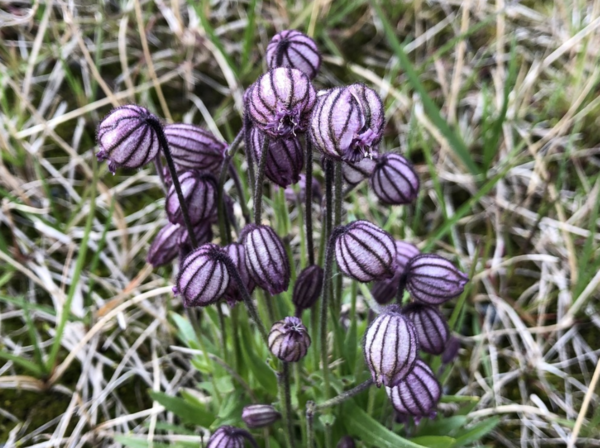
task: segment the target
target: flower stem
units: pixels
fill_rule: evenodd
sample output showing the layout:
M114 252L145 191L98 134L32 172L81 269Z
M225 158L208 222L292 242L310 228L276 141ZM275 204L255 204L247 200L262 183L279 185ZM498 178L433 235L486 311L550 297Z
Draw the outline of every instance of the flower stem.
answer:
M340 226L342 222L343 204L343 194L342 161L336 161L334 169L334 190L335 194L334 217L334 226L336 227ZM339 311L341 308L341 298L342 284L343 276L337 274L334 289L333 304L334 318L337 322ZM337 273L339 274L339 268Z
M308 401L306 404L306 414L307 436L307 448L314 448L315 437L314 436L314 424L315 402L313 401Z
M308 261L309 266L315 263L314 247L312 221L312 168L313 158L312 145L310 139L306 137L306 159L305 182L305 224L307 245Z
M374 383L372 378L370 378L362 383L347 391L342 392L340 395L331 399L325 401L315 406L315 410L320 410L328 408L342 403L343 402L367 389Z
M295 448L292 418L292 410L291 399L290 384L289 363L282 360L282 371L279 376L280 384L280 400L282 404L283 418L286 424L288 443L289 448Z
M406 273L403 273L400 277L400 279L398 285L398 290L396 296L397 304L402 305L406 283L407 278Z
M155 167L161 183L163 191L165 193L165 197L168 193L168 190L163 170L162 162L159 155L157 155L154 160Z
M218 180L217 199L219 230L221 239L221 244L224 245L231 243L231 236L226 225L226 219L224 195L224 184L226 180L227 172L230 166L230 162L235 155L240 145L244 140L244 129L242 129L236 136L234 140L229 147L221 166L220 174ZM243 201L243 197L241 197L239 201Z
M269 137L264 136L263 144L261 150L261 154L259 162L255 188L254 195L254 220L255 224L260 224L261 217L262 197L263 185L265 170L268 149L270 141Z

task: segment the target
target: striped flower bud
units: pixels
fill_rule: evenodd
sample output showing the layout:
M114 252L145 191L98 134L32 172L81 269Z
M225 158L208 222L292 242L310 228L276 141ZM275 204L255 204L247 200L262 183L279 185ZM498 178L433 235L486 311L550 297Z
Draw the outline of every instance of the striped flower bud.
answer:
M181 294L183 298L183 302L186 307L199 306L206 306L216 302L222 297L230 283L230 277L225 263L223 260L226 255L219 246L210 243L199 247L188 255L182 262L177 280L176 294Z
M441 359L443 364L447 364L455 360L458 356L460 348L460 340L454 336L450 336L443 353L442 352Z
M298 276L295 283L293 292L292 301L298 310L308 309L312 307L319 297L322 288L324 273L323 269L319 266L315 265L311 265L302 270Z
M147 262L156 267L162 266L175 259L178 254L178 246L177 242L182 230L181 225L169 223L161 229L155 237L147 253Z
M358 101L362 113L363 121L363 128L361 129L362 139L365 140L367 133L370 137L369 146L376 149L381 141L383 134L383 130L385 121L384 108L382 100L376 91L361 83L356 83L347 87Z
M441 397L442 390L440 384L429 366L422 360L418 358L413 369L404 380L394 387L390 388L386 386L386 391L391 401L394 408L399 414L410 415L417 419L423 417L428 417L432 418L435 414L435 409Z
M306 178L305 174L300 174L298 183L297 183L299 192L297 194L292 186L288 186L285 190L285 197L288 202L295 204L299 201L304 203L305 199L306 189ZM313 176L311 184L312 184L312 196L313 202L320 203L322 198L322 191L321 186L318 180Z
M397 250L393 265L394 272L394 276L390 279L381 280L374 283L371 291L374 298L379 304L384 304L389 302L396 297L401 280L404 275L406 268L406 266L411 259L420 254L420 252L418 248L412 244L407 242L396 240L395 245Z
M372 188L377 197L385 204L396 205L408 204L414 201L418 194L420 182L417 174L412 166L403 156L393 153L386 153L379 157L370 179Z
M298 182L304 165L304 152L299 140L296 136L270 141L266 157L265 174L271 181L284 188ZM256 128L254 126L251 130L250 142L254 153L255 160L260 161L264 139L264 134Z
M214 176L206 172L202 172L197 170L189 170L179 174L179 180L190 218L191 224L195 226L210 218L217 213L216 200L217 182ZM166 209L169 220L173 223L178 223L183 225L184 221L177 193L173 185L169 189L166 200Z
M204 221L194 227L194 233L198 246L211 242L213 238L213 234L210 222ZM185 226L181 226L181 230L177 237L177 244L179 248L180 257L186 257L193 249L192 241L189 237L189 234Z
M231 259L238 270L240 276L249 293L251 294L256 285L250 276L245 263L245 253L244 246L239 243L231 243L223 248L223 249ZM232 280L223 297L231 304L244 300L238 288L237 284Z
M365 359L375 383L379 388L383 384L388 387L393 387L405 378L411 371L417 358L418 342L413 324L401 314L401 308L396 305L390 305L385 309L384 313L378 316L371 324L365 333L364 342L364 351Z
M367 158L363 158L356 163L347 162L343 164L342 171L343 177L346 183L353 186L359 183L370 176L375 168L376 163L376 159Z
M248 440L254 448L258 448L256 442L250 433L243 429L225 425L219 428L214 432L208 441L206 448L244 448L244 441Z
M407 275L406 286L413 298L423 303L434 305L438 305L459 296L463 291L468 279L466 275L454 267L450 261L440 256L429 254L423 254L417 256L411 260L406 269Z
M291 273L287 254L282 241L272 228L266 225L261 225L249 224L243 230L240 237L245 250L245 263L251 278L255 281L258 286L272 294L278 294L288 289Z
M316 100L316 93L307 76L299 70L281 67L273 69L261 76L251 88L248 97L247 111L255 126L271 138L289 138L299 132L305 132L308 126L308 121Z
M268 426L281 419L281 415L272 405L259 404L257 405L250 405L243 408L242 415L242 419L249 428L260 428Z
M441 354L445 349L450 333L448 325L443 315L434 306L417 303L412 303L403 308L403 313L413 324L415 328L420 349L427 353L437 355Z
M96 138L100 149L97 154L98 161L108 160L108 168L114 174L117 167L139 168L152 161L158 154L160 147L157 132L161 127L159 119L145 108L135 105L126 105L112 110L98 125Z
M344 436L338 443L336 447L337 448L356 448L356 445L353 439L349 436Z
M182 124L178 123L165 126L165 135L169 144L173 160L178 166L186 168L213 171L217 170L223 162L227 145L223 142L219 140L211 133L198 126L190 124Z
M311 343L311 339L306 328L302 323L300 319L296 317L286 317L285 319L277 322L273 325L268 336L268 343L270 351L279 359L286 362L297 362L305 356Z
M271 69L279 67L284 67L295 68L306 74L310 79L314 79L321 65L321 56L316 45L315 41L300 31L294 30L284 30L274 36L268 46L266 52L267 66Z
M396 249L394 241L388 233L373 224L363 220L358 220L347 225L336 228L335 253L338 266L344 274L361 282L367 282L392 277L394 273L392 264L396 255Z

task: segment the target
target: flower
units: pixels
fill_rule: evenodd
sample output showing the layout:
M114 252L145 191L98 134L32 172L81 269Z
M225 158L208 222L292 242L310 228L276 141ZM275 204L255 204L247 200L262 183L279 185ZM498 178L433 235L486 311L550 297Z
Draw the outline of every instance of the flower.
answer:
M453 361L458 356L460 348L460 340L455 336L450 336L448 340L445 348L443 354L442 352L441 359L443 364L447 364Z
M401 313L400 307L396 305L391 305L371 323L365 334L364 341L364 350L365 360L371 372L372 377L378 388L383 384L388 387L393 387L405 378L411 371L417 358L418 342L416 333L413 324L405 317Z
M253 447L257 448L256 442L250 433L245 430L231 426L226 425L220 427L213 433L208 442L205 448L244 448L244 439L248 440L252 445Z
M193 228L194 235L198 246L211 242L213 238L213 234L210 221L202 221ZM181 226L181 230L177 236L177 242L180 252L180 256L186 257L193 248L192 243L189 237L189 234L185 226Z
M363 158L356 162L355 163L347 162L343 164L342 169L343 178L348 184L353 186L356 185L366 178L370 176L375 168L376 160L366 157L368 158Z
M317 265L311 265L302 270L298 276L295 283L293 292L292 301L298 310L308 309L312 307L319 297L322 288L324 273L323 269Z
M448 325L443 315L434 306L418 303L412 303L403 308L403 313L414 325L419 343L420 349L427 353L437 355L441 354L445 349L450 333Z
M338 266L344 274L361 282L367 282L392 277L394 272L392 264L396 255L396 248L394 241L388 233L373 224L363 220L358 220L347 225L338 227L334 231L335 237L335 253Z
M188 255L182 262L180 272L177 279L176 293L181 294L183 298L183 302L186 307L199 306L206 306L216 302L221 298L229 286L230 278L224 259L227 255L222 251L220 247L212 243L208 243L199 247Z
M172 157L174 161L178 166L186 168L212 171L216 171L224 160L227 144L219 140L211 133L198 126L190 124L184 124L178 123L166 125L164 130L171 152Z
M393 205L399 205L408 204L414 201L418 194L420 182L417 174L412 166L403 156L393 153L386 153L379 157L370 178L371 187L376 195L383 203Z
M434 305L438 305L461 295L468 280L468 276L454 267L450 261L440 256L429 254L422 254L413 258L407 266L406 271L407 278L406 287L414 298L423 303Z
M251 278L255 281L257 285L266 290L271 294L278 294L288 289L291 273L287 254L280 238L271 227L264 225L249 224L244 229L240 237L245 250L245 263Z
M429 366L418 358L413 369L404 380L394 387L386 387L386 391L391 401L394 408L399 414L410 415L416 418L427 417L431 418L435 415L434 411L441 397L441 386Z
M305 202L306 184L306 178L305 174L300 174L299 178L298 185L299 192L297 194L292 186L288 186L284 191L286 200L291 203L296 205L297 201ZM320 203L322 198L322 193L321 186L318 180L314 176L311 178L312 190L312 195L311 199L315 202Z
M214 176L209 173L196 170L188 170L179 175L179 179L182 191L190 219L192 225L197 225L210 218L217 213L216 200L217 182ZM174 184L170 186L166 199L166 209L169 220L173 223L185 224L178 196L175 189Z
M135 105L126 105L114 109L98 124L96 139L100 149L97 154L98 161L108 160L108 168L114 174L117 167L140 168L154 159L158 154L160 147L157 129L162 132L159 119L145 108Z
M281 419L281 414L271 405L260 404L256 405L250 405L243 408L242 415L242 419L249 428L259 428L268 426L280 419Z
M412 244L407 242L397 240L395 241L396 251L396 256L393 263L394 274L392 278L378 281L374 283L371 291L374 298L379 304L384 304L389 302L396 297L401 280L405 282L404 273L405 275L406 266L411 259L420 253L419 249Z
M302 323L300 319L296 317L286 317L285 319L277 322L273 325L268 337L268 345L271 352L279 359L286 362L296 362L302 359L306 354L311 343L311 339L306 328Z
M301 32L296 30L284 30L274 36L268 46L266 52L267 65L271 69L279 67L288 67L297 69L303 72L311 79L315 78L321 64L321 57L316 44L313 39Z
M161 229L155 237L147 253L147 262L156 267L162 266L175 259L178 253L178 246L177 241L182 229L180 225L178 224L167 223L167 225Z
M305 132L308 126L308 121L316 100L316 93L307 76L299 70L281 67L273 69L261 76L251 87L247 97L247 112L252 121L257 128L271 138L275 139L295 136L297 132Z
M256 285L250 276L245 263L245 250L243 245L239 243L231 243L223 248L223 249L231 259L236 267L241 278L250 294L251 294ZM231 304L238 301L242 301L243 299L237 285L234 281L231 281L229 286L224 294L224 298Z

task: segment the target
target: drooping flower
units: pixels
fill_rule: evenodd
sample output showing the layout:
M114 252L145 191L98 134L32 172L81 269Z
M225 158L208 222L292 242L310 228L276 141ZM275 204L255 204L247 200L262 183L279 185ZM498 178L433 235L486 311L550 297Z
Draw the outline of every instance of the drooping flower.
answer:
M273 69L261 76L250 89L247 98L248 102L246 106L247 112L253 123L259 130L274 139L291 137L306 131L310 115L315 103L316 93L307 76L299 70L281 67Z
M420 182L417 174L412 166L403 156L393 153L386 153L379 157L370 178L371 185L373 190L376 195L383 203L393 205L400 205L412 203L416 198L418 194Z
M241 278L249 293L251 294L256 285L250 276L245 263L245 250L243 245L239 243L232 243L222 248L230 257L236 267ZM243 300L243 298L236 283L232 280L223 297L231 304Z
M448 340L445 348L443 354L442 352L441 359L443 364L447 364L455 360L459 353L460 347L460 340L455 336L451 336Z
M406 270L406 266L411 259L420 254L420 252L418 248L412 244L404 241L396 240L395 245L397 250L393 265L394 273L393 277L389 279L385 279L374 283L371 292L375 300L380 304L384 304L389 302L395 298L398 292L400 282L404 275Z
M338 228L334 232L337 236L335 242L335 253L338 266L344 274L361 282L367 282L392 277L394 273L393 262L396 255L396 248L394 241L388 233L371 223L363 220L359 220Z
M108 160L108 168L114 174L117 167L139 168L152 161L158 154L160 147L156 129L161 126L159 119L145 108L135 105L126 105L114 109L98 124L96 139L100 149L97 154L98 161Z
M272 405L258 404L256 405L250 405L243 408L242 415L242 419L249 428L260 428L268 426L281 419L281 415Z
M406 286L413 297L420 302L432 305L438 305L459 296L463 292L468 279L466 275L454 267L450 261L440 256L431 254L423 254L415 257L408 264L406 270L407 279Z
M223 296L230 282L230 276L225 263L223 260L226 255L219 246L209 243L198 248L192 252L183 260L177 280L176 293L182 295L184 305L187 307L198 306L206 306L216 302Z
M441 397L441 386L429 366L418 358L413 369L404 380L394 387L390 388L386 386L386 391L390 399L395 410L401 414L410 415L417 419L424 417L432 418L435 414L435 409Z
M255 440L249 432L243 429L226 425L219 428L213 433L208 442L205 448L244 448L244 442L245 440L249 441L254 448L258 447Z
M302 310L311 308L317 300L321 292L324 276L324 271L319 265L311 265L302 270L298 276L295 283L293 292L292 301L298 310Z
M215 172L223 162L227 145L223 142L219 140L210 132L196 125L178 123L166 125L164 129L174 162L178 165L185 168L211 171Z
M278 294L288 289L291 273L288 257L282 241L272 228L266 225L249 224L243 230L240 237L245 250L245 260L246 266L251 277L257 285L266 290L271 294Z
M342 171L343 177L346 183L350 185L356 185L362 181L370 176L375 168L376 163L376 159L368 158L369 157L360 159L358 162L353 163L349 162L345 162L342 167Z
M379 388L383 384L389 387L395 386L409 374L413 367L417 358L418 342L416 333L413 324L405 317L401 313L400 307L396 305L391 305L371 323L365 334L364 341L364 351L365 359L375 383Z
M190 219L192 225L197 225L215 215L217 211L216 204L216 198L217 182L214 176L209 173L196 170L186 170L178 176ZM169 190L166 200L166 209L169 220L174 223L185 224L178 196L173 184Z
M306 328L302 323L300 319L296 317L286 317L284 320L276 322L272 327L268 337L268 343L270 351L280 360L288 362L297 362L305 356L311 343L311 339Z
M358 101L362 113L363 121L363 128L360 130L364 140L366 134L370 134L372 138L370 145L375 150L380 143L383 136L383 130L385 122L385 118L383 102L375 90L361 83L356 83L348 86L348 88Z
M161 229L155 237L147 253L147 262L156 267L162 266L168 263L177 257L178 253L178 245L177 241L182 229L180 225L178 224L167 223L167 225Z
M412 303L403 308L403 313L414 325L419 343L420 349L427 353L437 355L441 354L445 349L450 333L448 325L443 315L434 306L418 303Z
M271 69L279 67L288 67L297 69L303 72L311 79L315 78L321 64L321 57L316 44L313 39L301 32L296 30L284 30L274 36L268 46L266 52L267 66Z
M195 225L193 230L197 245L200 246L212 241L213 235L210 221L203 221L196 225ZM192 251L193 247L189 234L185 226L181 226L181 230L177 236L177 243L180 255L184 257Z

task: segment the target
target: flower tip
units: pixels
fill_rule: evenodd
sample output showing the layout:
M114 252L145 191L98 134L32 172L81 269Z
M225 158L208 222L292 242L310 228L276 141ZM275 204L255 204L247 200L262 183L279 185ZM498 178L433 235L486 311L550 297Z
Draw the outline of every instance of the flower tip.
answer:
M172 291L174 295L174 296L178 296L180 292L177 286L173 286Z

